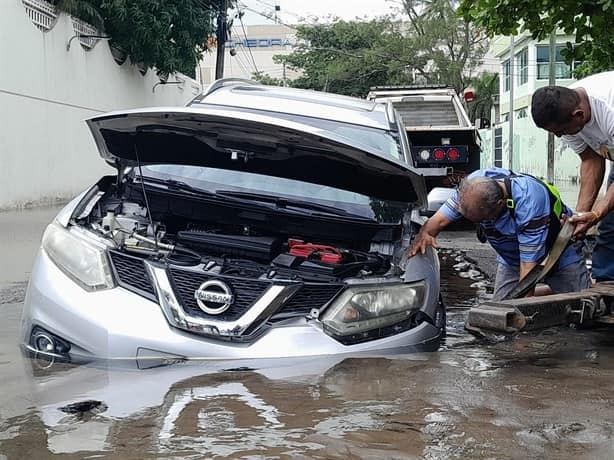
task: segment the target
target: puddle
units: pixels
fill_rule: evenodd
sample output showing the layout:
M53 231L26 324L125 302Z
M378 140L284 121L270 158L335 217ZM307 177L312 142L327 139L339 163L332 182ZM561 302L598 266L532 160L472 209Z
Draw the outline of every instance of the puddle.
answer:
M138 370L129 366L76 366L22 358L16 346L20 304L2 304L3 318L0 324L0 458L17 459L60 457L73 458L375 458L553 458L574 460L579 457L608 458L614 450L611 383L614 378L613 336L608 330L588 331L558 328L489 343L472 337L463 327L467 309L492 292L491 282L476 263L456 250L442 250L442 297L448 308L448 334L440 351L382 358L317 357L286 362L179 363L154 369Z

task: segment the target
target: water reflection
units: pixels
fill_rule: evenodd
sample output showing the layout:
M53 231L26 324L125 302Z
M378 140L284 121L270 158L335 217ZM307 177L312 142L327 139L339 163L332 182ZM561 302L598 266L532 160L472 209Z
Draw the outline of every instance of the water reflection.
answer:
M135 361L73 365L20 357L13 346L19 308L4 310L6 322L0 325L0 370L4 390L0 397L0 457L38 459L56 455L73 458L218 458L535 458L550 457L575 459L579 456L609 458L614 448L611 409L614 399L610 389L614 373L613 336L609 330L586 331L564 328L552 329L494 343L479 341L463 331L464 314L477 295L488 295L488 282L459 277L455 266L460 253L449 251L441 268L445 300L448 304L448 335L441 352L377 357L316 357L288 360L181 362L145 369Z

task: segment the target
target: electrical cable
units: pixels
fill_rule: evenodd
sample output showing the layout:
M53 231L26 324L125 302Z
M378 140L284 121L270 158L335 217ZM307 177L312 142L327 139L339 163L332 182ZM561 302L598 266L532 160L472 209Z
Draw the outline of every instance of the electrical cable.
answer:
M242 15L240 10L238 9L239 14L238 15L241 25L243 32L244 37L247 43L247 36L242 18ZM251 47L247 46L256 73L258 74L261 72L259 72L254 58L251 49ZM237 2L237 6L238 8L238 4Z

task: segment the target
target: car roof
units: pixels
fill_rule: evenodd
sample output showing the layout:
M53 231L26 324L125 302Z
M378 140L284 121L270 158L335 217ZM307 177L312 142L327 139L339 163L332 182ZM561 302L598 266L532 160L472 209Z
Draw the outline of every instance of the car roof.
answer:
M353 97L302 89L263 85L250 80L238 79L222 79L215 82L201 95L190 102L188 106L197 107L202 104L208 104L262 111L267 112L273 112L338 121L380 129L396 129L395 125L391 123L386 109L386 105Z

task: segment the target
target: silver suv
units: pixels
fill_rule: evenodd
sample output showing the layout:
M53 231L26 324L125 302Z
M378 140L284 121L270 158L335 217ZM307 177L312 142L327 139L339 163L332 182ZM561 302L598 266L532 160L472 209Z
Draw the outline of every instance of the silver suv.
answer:
M34 264L22 321L24 345L34 353L74 360L97 358L270 358L437 348L445 326L445 312L439 301L439 264L434 250L408 260L405 253L417 228L411 216L425 201L424 180L410 167L408 141L392 106L319 92L264 86L247 80L218 80L185 108L152 108L109 113L87 120L102 158L117 169L117 175L104 177L66 206L45 231L41 249Z

